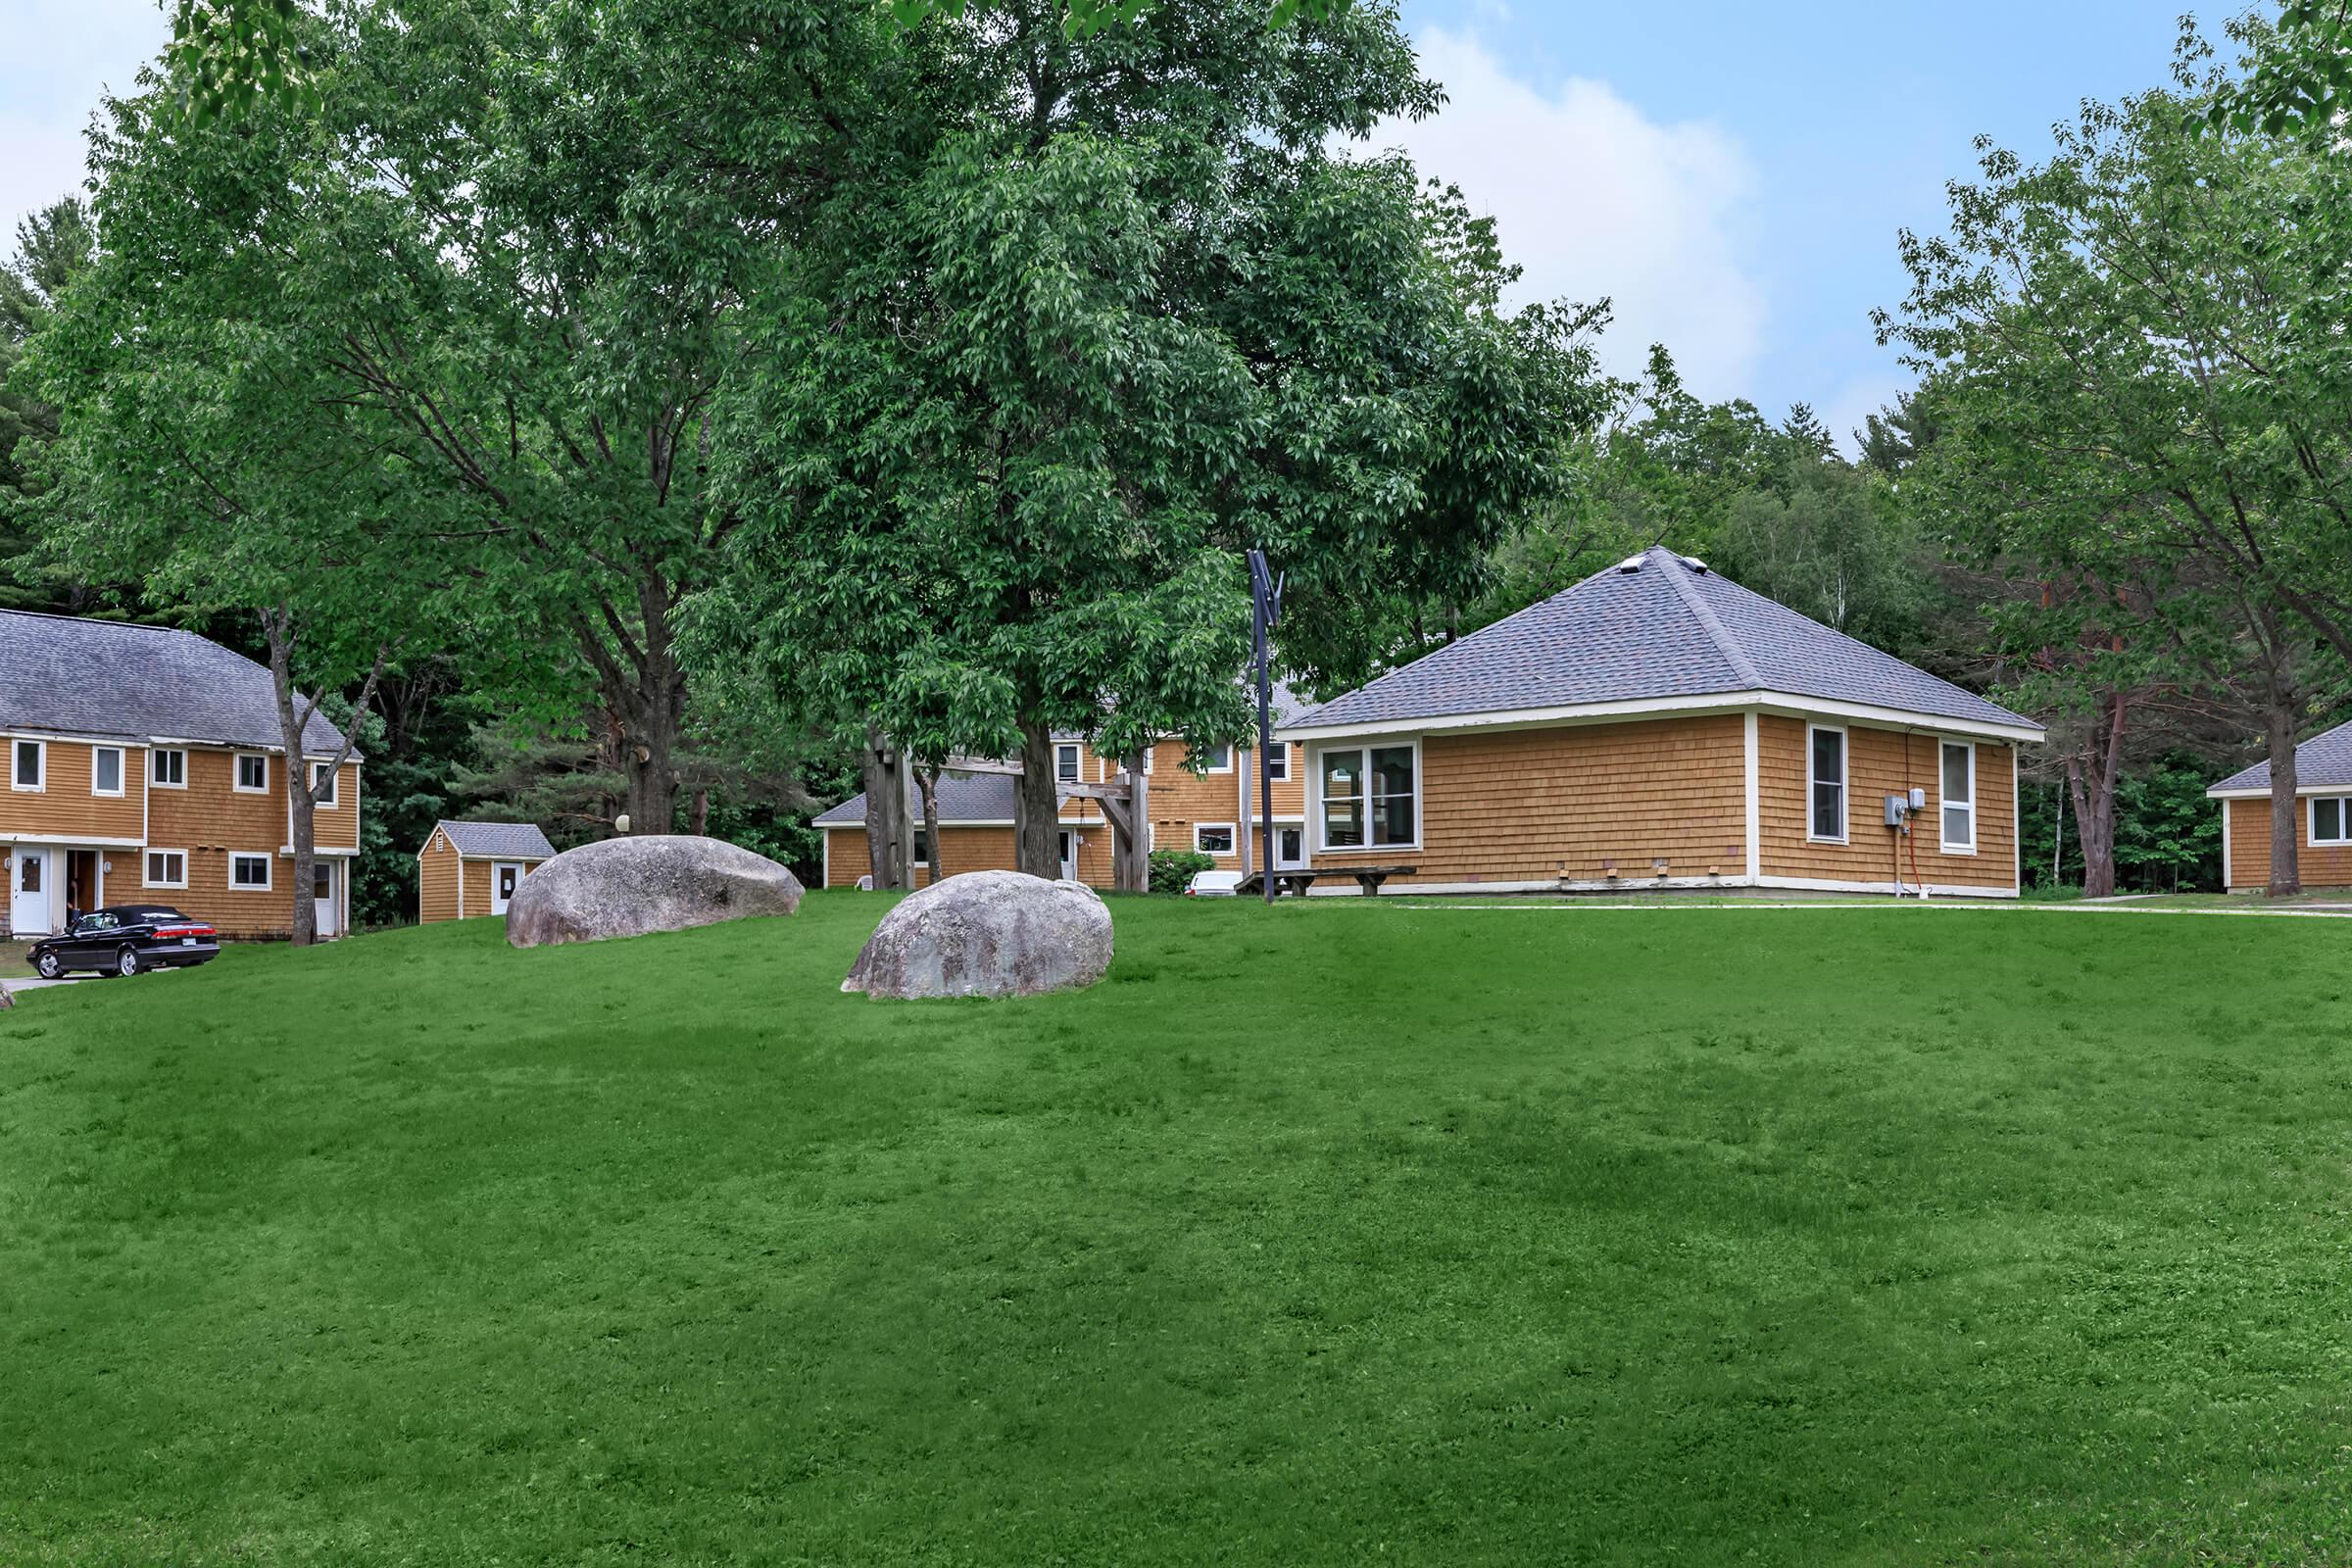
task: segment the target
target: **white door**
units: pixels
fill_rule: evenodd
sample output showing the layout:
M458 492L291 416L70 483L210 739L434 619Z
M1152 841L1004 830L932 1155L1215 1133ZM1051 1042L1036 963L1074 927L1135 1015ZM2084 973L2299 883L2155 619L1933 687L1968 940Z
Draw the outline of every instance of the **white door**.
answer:
M53 928L50 910L50 896L54 852L46 849L19 846L15 852L15 866L12 881L11 923L13 932L19 936L49 934Z
M1280 869L1303 869L1307 864L1302 825L1294 824L1277 824L1275 830L1275 868Z
M1078 836L1074 831L1065 829L1058 832L1058 843L1060 862L1060 877L1065 880L1078 880Z
M313 891L316 932L323 940L339 935L337 901L335 897L336 879L335 861L320 859L314 862L314 882Z
M523 866L518 862L498 862L493 865L492 915L506 914L523 874Z

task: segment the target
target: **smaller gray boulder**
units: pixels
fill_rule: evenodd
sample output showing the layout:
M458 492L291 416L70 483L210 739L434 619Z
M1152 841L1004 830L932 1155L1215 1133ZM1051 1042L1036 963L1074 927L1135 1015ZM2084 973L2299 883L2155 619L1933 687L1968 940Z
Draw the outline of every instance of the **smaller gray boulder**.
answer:
M626 937L697 927L744 917L794 914L805 893L791 870L757 854L716 839L682 834L617 838L586 845L554 856L524 877L508 907L507 938L516 948Z
M897 999L1025 996L1090 986L1103 977L1113 955L1113 931L1108 909L1093 889L1072 880L1052 881L1014 871L987 870L951 876L906 898L884 916L851 969L842 990Z

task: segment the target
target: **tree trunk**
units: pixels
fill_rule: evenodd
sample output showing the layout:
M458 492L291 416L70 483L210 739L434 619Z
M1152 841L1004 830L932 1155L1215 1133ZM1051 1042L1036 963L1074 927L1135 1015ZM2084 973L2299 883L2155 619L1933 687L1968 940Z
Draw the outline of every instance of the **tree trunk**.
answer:
M879 731L869 726L860 758L866 804L865 824L872 888L876 891L890 891L904 887L900 858L901 822L904 815L904 793L895 754Z
M2116 891L2115 839L2115 812L2127 729L2128 698L2115 692L2102 699L2102 719L2087 759L2072 756L2067 762L2068 779L2076 810L2078 835L2084 858L2084 894L2091 898L2111 897Z
M292 866L290 940L297 947L316 944L318 937L313 889L317 863L316 823L317 795L305 745L309 721L318 713L319 698L300 699L295 688L293 664L298 635L296 616L290 607L279 606L262 614L283 755ZM359 723L368 711L392 650L389 644L380 646L360 694L340 748L321 762L331 780L352 753Z
M920 795L923 831L930 885L937 885L946 874L942 859L942 847L937 801L938 768L934 765L917 768L915 776Z
M677 661L668 618L676 602L670 583L658 569L648 566L638 577L637 626L633 631L610 606L603 606L603 626L583 618L574 623L577 640L597 675L600 697L619 733L625 808L632 835L675 833L678 786L674 758L683 729L687 698L686 677Z
M696 837L706 836L709 819L710 797L708 787L697 787L692 795L688 818L688 832Z
M2295 752L2296 708L2284 703L2273 703L2268 714L2268 743L2271 774L2272 837L2267 895L2275 898L2294 895L2301 891L2299 868L2300 808Z
M1060 876L1057 842L1058 807L1054 749L1050 727L1038 719L1024 717L1020 722L1021 746L1019 758L1022 769L1015 786L1017 795L1015 862L1018 870L1052 880Z

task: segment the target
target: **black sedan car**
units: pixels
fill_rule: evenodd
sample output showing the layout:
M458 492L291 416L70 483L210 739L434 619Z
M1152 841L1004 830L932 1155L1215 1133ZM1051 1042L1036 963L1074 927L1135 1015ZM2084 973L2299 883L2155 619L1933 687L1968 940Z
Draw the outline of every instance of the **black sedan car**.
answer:
M194 919L170 906L155 905L125 905L102 908L74 917L66 932L34 944L27 954L31 965L40 977L53 979L78 969L106 975L133 975L144 969L194 966L219 956L218 933L211 923Z

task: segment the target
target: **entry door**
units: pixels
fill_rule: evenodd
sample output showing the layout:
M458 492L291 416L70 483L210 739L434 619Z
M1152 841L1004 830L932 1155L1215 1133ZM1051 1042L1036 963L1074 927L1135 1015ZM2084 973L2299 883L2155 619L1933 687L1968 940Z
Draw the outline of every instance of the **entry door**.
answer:
M1275 868L1280 869L1303 869L1307 863L1302 825L1277 825L1275 831Z
M1078 835L1073 831L1064 829L1058 832L1058 843L1061 878L1065 880L1078 880Z
M15 872L12 883L11 922L14 933L20 936L51 933L50 891L55 851L20 845L15 852Z
M336 863L330 860L321 859L314 862L313 891L316 931L321 939L339 935L336 893Z
M492 914L497 915L505 914L523 875L523 866L517 862L497 862L493 866Z

